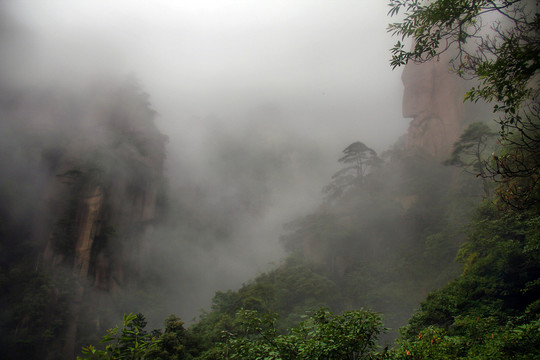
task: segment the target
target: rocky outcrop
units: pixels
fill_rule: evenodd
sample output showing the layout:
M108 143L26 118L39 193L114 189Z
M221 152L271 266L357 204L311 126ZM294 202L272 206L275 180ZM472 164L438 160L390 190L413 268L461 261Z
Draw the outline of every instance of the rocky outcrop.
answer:
M84 198L79 206L76 222L75 232L76 236L73 270L74 274L83 277L88 277L94 240L99 230L99 219L102 211L103 199L104 195L100 186L95 186L88 196Z
M441 160L449 155L455 142L463 129L463 117L464 109L463 98L465 92L463 82L459 77L450 71L447 56L441 57L422 64L409 63L405 68L402 75L402 80L404 85L403 104L403 117L412 118L408 131L406 145L408 149L418 148L422 149L431 155Z
M154 121L155 114L148 101L148 97L131 78L122 83L99 82L88 88L67 93L48 89L22 92L18 93L10 89L0 91L0 112L5 120L0 126L1 147L0 165L4 173L8 174L2 182L0 209L30 229L32 248L36 253L28 253L22 262L38 261L38 267L62 284L71 284L68 291L71 302L68 322L57 326L54 349L63 348L64 358L73 358L80 345L78 340L82 321L87 329L96 323L94 331L101 333L107 328L105 305L110 307L127 287L136 288L140 279L137 264L142 249L150 246L152 228L161 217L164 179L163 172L166 138L156 127ZM9 239L15 245L23 239Z

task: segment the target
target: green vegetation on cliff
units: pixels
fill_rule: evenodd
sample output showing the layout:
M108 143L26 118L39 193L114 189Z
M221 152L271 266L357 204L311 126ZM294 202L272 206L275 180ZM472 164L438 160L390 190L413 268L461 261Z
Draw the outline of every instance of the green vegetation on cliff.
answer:
M416 44L410 52L399 41L393 49L393 65L397 66L412 61L428 61L453 47L458 49L452 63L458 74L478 79L478 85L470 90L465 99L476 101L480 99L493 103L500 124L499 149L489 158L474 162L477 176L494 180L496 194L480 205L470 220L466 241L461 248L458 259L465 265L461 275L444 287L430 294L402 331L402 337L397 341L395 359L531 359L540 357L540 229L538 185L540 150L539 90L537 77L540 64L538 35L540 24L537 3L525 1L463 1L458 3L440 0L425 4L415 1L391 1L393 15L406 8L405 19L400 23L392 24L390 28L395 34L413 38ZM489 28L485 26L485 13L500 16ZM462 151L465 138L465 133L460 140Z

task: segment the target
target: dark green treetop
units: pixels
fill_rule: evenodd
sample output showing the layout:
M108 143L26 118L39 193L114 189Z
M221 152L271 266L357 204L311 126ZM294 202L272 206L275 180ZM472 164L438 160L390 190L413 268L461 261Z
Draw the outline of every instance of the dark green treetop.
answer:
M453 151L449 159L445 161L445 165L452 165L460 167L466 172L481 178L483 185L484 194L486 198L490 196L489 185L487 181L487 156L486 151L489 145L489 140L496 135L485 123L480 122L476 122L468 126L464 131L458 140L454 145Z
M363 183L365 177L370 169L380 164L381 160L375 151L364 144L364 143L358 141L349 145L342 151L344 155L338 159L339 162L348 165L332 175L332 182L323 189L324 192L329 194L333 198L338 197L348 188L353 185Z

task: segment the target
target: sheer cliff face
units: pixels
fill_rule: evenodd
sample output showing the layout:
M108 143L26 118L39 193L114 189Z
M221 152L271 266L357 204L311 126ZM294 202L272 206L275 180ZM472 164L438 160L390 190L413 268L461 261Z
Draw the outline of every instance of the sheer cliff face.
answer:
M0 128L0 167L5 175L0 183L0 209L11 217L5 222L28 228L33 246L44 249L41 257L45 266L53 270L58 267L69 268L72 274L102 290L111 291L122 285L130 262L135 261L148 233L159 216L159 201L162 190L166 138L154 125L154 113L148 102L148 96L141 91L134 80L128 80L120 84L109 82L97 83L84 90L79 89L69 93L59 90L43 89L23 92L5 88L0 89L0 113L3 119Z
M51 330L55 338L49 349L57 355L63 346L63 358L73 359L82 332L102 332L114 315L115 299L140 283L141 275L137 267L138 260L150 244L152 227L160 218L160 201L163 197L163 168L166 138L154 125L154 113L145 94L132 79L121 81L108 79L80 88L68 90L44 86L23 89L0 82L0 195L0 248L0 270L7 275L12 268L23 268L32 276L42 276L52 280L46 289L52 294L49 300L40 292L37 302L44 302L54 310L43 327ZM12 327L31 331L34 326L26 320L26 315L13 314ZM55 294L62 294L62 310L55 306ZM19 305L10 303L8 309L14 309Z
M38 150L50 177L57 180L49 182L54 189L46 189L53 214L48 238L43 257L45 266L55 273L57 269L68 269L80 285L72 289L72 306L62 345L64 358L72 358L77 348L81 329L88 328L86 316L90 312L96 331L102 331L97 324L106 323L106 314L101 313L114 302L111 296L136 285L140 275L137 270L138 259L144 255L142 249L149 245L152 228L160 218L159 203L163 189L163 167L166 138L154 125L154 113L148 102L148 97L132 79L122 84L99 84L73 98L61 96L60 106L46 111L47 117L61 120L52 124L57 141L44 143Z
M420 148L437 158L442 160L450 154L453 145L462 131L463 113L463 102L464 90L462 80L449 71L448 59L442 58L421 64L410 63L405 67L402 77L404 86L403 105L403 117L412 118L408 131L406 147L410 149L415 148Z
M48 143L41 153L56 153L55 158L47 158L50 174L61 180L56 185L56 202L61 204L56 211L57 222L47 245L45 260L54 267L60 264L70 266L74 275L89 280L96 289L111 291L123 285L130 262L135 261L147 233L157 219L157 204L162 187L165 137L155 128L153 120L154 114L147 101L147 96L131 81L120 87L110 86L100 86L85 94L87 98L84 107L75 109L78 130L68 135L60 148ZM62 118L66 114L54 114ZM130 274L133 279L137 274Z

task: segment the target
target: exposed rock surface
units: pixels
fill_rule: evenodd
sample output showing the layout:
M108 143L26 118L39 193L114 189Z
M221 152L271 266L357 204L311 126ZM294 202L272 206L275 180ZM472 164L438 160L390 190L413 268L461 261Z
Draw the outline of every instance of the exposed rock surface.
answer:
M72 301L68 324L62 324L63 332L54 340L64 342L50 348L61 346L65 358L73 358L80 345L77 341L83 316L92 318L98 332L105 331L99 324L110 326L101 318L107 315L83 314L88 309L100 310L100 304L112 304L117 293L138 282L137 261L145 242L151 241L150 234L153 226L160 217L160 202L163 196L163 165L167 138L159 132L154 123L155 112L150 108L148 97L131 78L122 83L100 82L89 88L71 92L43 90L19 92L9 89L0 90L0 111L5 121L0 125L3 154L0 158L0 168L10 174L1 183L1 209L12 214L6 222L18 222L31 228L33 248L42 249L38 257L40 266L64 282L70 277L73 284L69 290ZM14 238L5 241L22 241ZM29 259L36 254L26 254Z
M409 63L405 68L402 75L402 80L404 85L403 106L403 117L412 118L408 131L406 145L407 149L421 148L431 155L441 160L445 158L450 154L453 145L463 130L464 114L463 96L465 92L463 82L459 77L450 71L447 58L441 55L441 58L420 64Z

